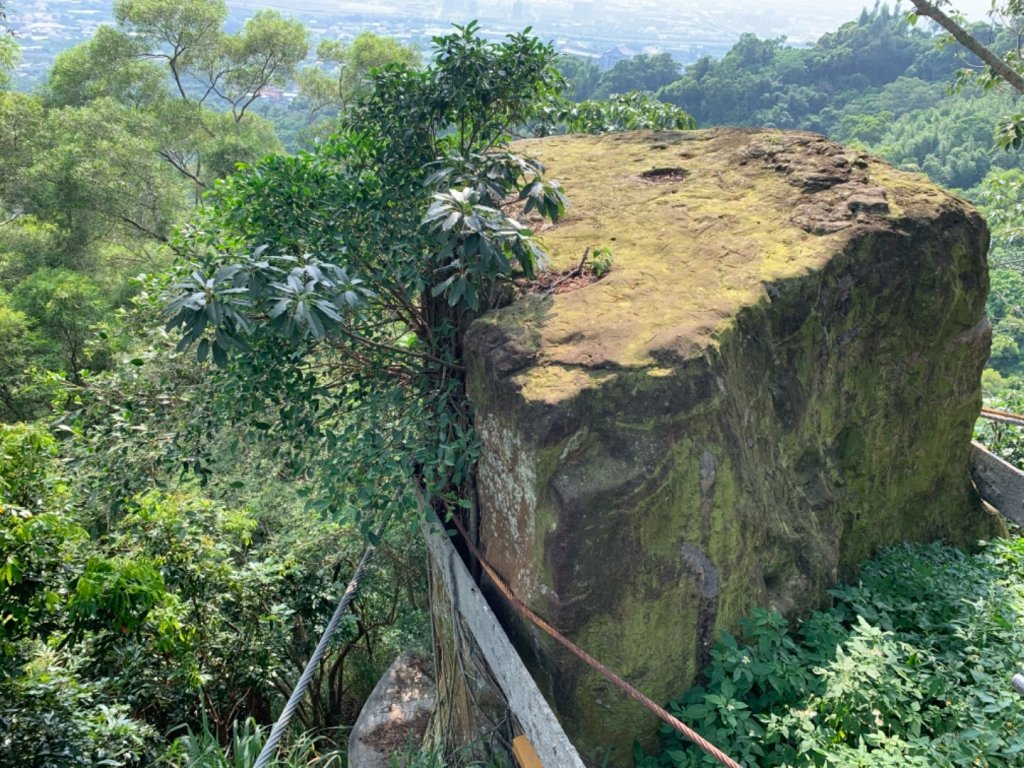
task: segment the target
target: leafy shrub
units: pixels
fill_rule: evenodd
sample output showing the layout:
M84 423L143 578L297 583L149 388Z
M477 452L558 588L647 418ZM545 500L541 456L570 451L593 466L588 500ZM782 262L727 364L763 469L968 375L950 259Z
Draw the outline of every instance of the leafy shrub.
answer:
M57 443L44 427L36 425L20 424L0 424L0 504L7 508L18 507L31 512L50 510L62 502L65 488L56 470Z
M0 674L0 765L24 768L64 768L102 765L117 768L147 764L159 747L157 734L150 726L130 717L125 706L103 704L104 695L99 685L81 680L68 666L63 656L38 647L35 657L21 668L12 669L6 664Z
M226 747L221 744L205 720L199 730L186 729L184 734L175 739L171 747L161 758L161 764L178 768L252 768L270 732L270 728L261 727L252 717L242 721L235 721L232 725L229 742ZM270 768L339 768L344 765L342 754L339 750L320 751L315 740L305 734L286 739L279 747L274 757L269 763Z
M661 101L646 93L633 91L622 94L616 94L602 100L590 100L575 104L568 102L556 102L548 108L540 126L534 129L541 134L553 132L557 128L563 128L569 133L599 134L642 129L657 130L691 130L696 128L696 122L692 116L680 108Z
M1023 659L1020 629L1024 620L1024 538L994 542L974 557L940 544L903 546L887 550L863 567L860 583L834 589L835 607L812 615L791 632L779 614L758 610L741 628L740 637L724 636L715 648L705 685L692 688L669 708L745 766L916 766L938 768L958 766L1015 766L1024 763L1024 706L1008 681ZM641 768L687 768L716 764L667 728L664 752L656 756L638 754Z
M613 255L610 248L604 246L595 248L591 256L592 269L595 276L599 278L603 277L611 270L613 262Z

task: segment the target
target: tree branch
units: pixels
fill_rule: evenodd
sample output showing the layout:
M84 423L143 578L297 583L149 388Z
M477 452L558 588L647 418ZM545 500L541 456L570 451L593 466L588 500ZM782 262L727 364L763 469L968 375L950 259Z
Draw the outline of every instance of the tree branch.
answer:
M171 164L177 171L195 183L197 186L205 188L205 185L198 176L192 173L185 165L183 160L176 156L176 154L170 150L162 149L157 151L161 157Z
M167 243L169 239L165 236L155 232L130 218L129 216L122 214L118 218L125 223L137 230L141 233L159 242Z
M188 97L184 88L178 68L178 60L182 52L182 50L176 46L173 54L167 58L169 67L171 71L173 80L182 99L188 101Z
M432 355L401 348L371 340L351 332L339 325L337 329L339 333L355 343L380 350L389 352L434 363L443 367L461 372L465 370L463 366L446 361Z
M1024 78L1003 59L982 43L968 31L945 13L935 4L926 0L911 0L918 14L931 19L952 35L956 41L976 55L994 72L1019 93L1024 94Z

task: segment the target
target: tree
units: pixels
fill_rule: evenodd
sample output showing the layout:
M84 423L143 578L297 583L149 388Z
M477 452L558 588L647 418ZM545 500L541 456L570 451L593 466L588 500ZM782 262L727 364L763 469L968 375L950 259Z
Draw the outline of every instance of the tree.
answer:
M594 94L599 98L606 98L614 94L622 94L634 91L654 92L679 78L681 66L669 53L661 53L653 55L640 54L630 59L619 61L609 70L601 74Z
M950 34L953 39L979 58L988 69L988 79L1000 78L1018 92L1024 94L1024 77L1021 73L1021 67L1024 63L1019 47L1001 56L990 49L962 23L962 18L954 11L952 15L946 14L942 7L951 5L949 0L911 0L915 10L910 15L910 21L915 22L918 16L923 16L931 19ZM1003 19L1013 19L1018 17L1024 12L1024 8L1018 0L993 0L991 15Z
M317 53L320 60L338 65L337 93L342 104L353 104L368 94L372 86L371 71L381 69L389 65L398 65L416 69L421 65L422 55L416 47L403 44L393 38L379 36L369 31L363 31L348 44L327 40L320 43Z
M689 114L677 107L660 101L646 93L635 91L600 100L589 100L578 103L566 102L556 103L545 116L536 132L547 133L562 129L570 133L583 133L596 134L635 130L691 130L696 128L696 122Z
M0 89L4 89L8 87L10 83L10 73L16 66L20 58L20 50L12 36L0 32Z
M1017 34L1009 35L1007 52L999 54L986 44L966 26L961 16L954 11L948 14L942 9L950 5L949 0L912 0L914 11L908 15L912 23L921 15L932 20L948 33L950 37L977 57L983 65L980 72L969 68L963 69L958 73L956 87L960 88L968 82L974 81L987 91L1000 83L1006 84L1019 94L1024 95L1024 49L1022 45L1024 30L1020 23L1024 8L1018 0L994 0L989 16L1014 30ZM1017 113L1008 116L999 121L996 134L996 144L1005 149L1020 149L1024 144L1024 114Z
M571 55L563 55L559 57L558 66L561 73L567 83L564 94L567 99L574 102L584 101L594 97L602 74L600 69L593 60Z
M157 130L145 133L158 141L157 155L191 184L195 203L216 179L234 171L237 165L281 149L268 123L250 113L251 106L271 86L281 87L292 76L308 51L308 35L302 24L269 10L256 12L236 35L224 31L228 7L220 0L192 0L182 3L165 0L118 0L113 9L118 28L100 27L92 39L58 56L45 90L49 106L83 106L100 97L107 97L142 115Z
M992 284L987 307L993 323L992 365L999 373L1014 377L1020 374L1022 343L1024 339L1024 285L1019 247L1021 202L1023 185L1020 171L991 170L977 189L978 202L991 226L993 234L990 258L992 266ZM931 19L980 61L980 66L962 69L957 75L954 89L959 90L967 83L974 82L985 91L1008 85L1016 97L1024 94L1024 5L1018 0L993 0L989 16L999 24L992 44L986 44L955 10L944 11L951 4L946 0L912 0L914 11L909 14L912 23L922 16ZM1024 114L1017 112L997 120L995 143L1004 149L1020 149L1024 144ZM994 375L989 381L1002 381Z
M303 133L307 144L322 141L336 128L337 117L345 108L353 105L368 94L371 87L371 72L394 65L416 69L420 67L422 60L421 52L414 46L404 45L393 38L379 36L369 31L363 31L347 44L333 40L322 40L317 49L318 65L304 68L298 72L299 101L312 121Z
M20 215L17 189L21 175L26 167L30 166L35 156L36 148L45 118L42 105L38 99L25 94L0 91L0 172L0 227L6 226Z
M236 123L243 119L247 110L266 88L273 86L282 87L294 76L296 65L305 58L308 50L308 34L301 22L286 19L274 10L261 10L245 22L242 31L237 35L225 35L220 38L220 49L207 58L199 72L206 85L228 106Z
M49 72L44 91L45 104L54 107L81 107L101 98L108 98L118 103L135 108L154 105L167 98L167 73L157 62L145 58L146 48L144 39L132 36L123 30L107 25L101 25L89 40L58 54Z
M14 68L18 61L20 52L18 47L13 38L13 31L8 28L6 14L6 4L0 1L0 89L6 88L10 81L9 72Z
M148 44L147 57L165 61L170 71L175 86L182 99L189 99L186 90L187 74L205 62L218 57L218 50L223 34L222 28L227 19L227 6L223 0L187 0L181 3L174 0L114 0L114 16L119 25Z
M12 200L19 212L56 225L61 239L62 266L74 269L90 268L98 243L117 243L132 249L137 245L166 242L187 201L182 184L161 160L159 153L165 150L158 141L164 126L157 123L154 116L122 105L105 97L78 108L69 107L47 111L36 136L32 137L31 160L20 171Z
M29 319L32 329L46 344L51 369L65 372L75 380L80 380L80 372L89 365L100 364L105 350L88 347L94 326L110 311L109 301L95 282L82 274L63 270L40 269L19 283L12 292L12 305Z
M116 0L114 8L115 19L129 34L145 43L145 57L166 62L175 89L182 100L203 104L211 97L217 97L229 109L236 122L241 121L248 108L267 86L283 84L294 72L296 65L305 58L308 48L308 33L300 22L286 19L274 10L262 10L246 21L240 33L233 36L222 29L227 19L227 7L223 0L191 0L181 3L170 0Z
M413 471L452 508L468 497L476 446L464 393L460 335L472 317L503 300L512 273L534 274L541 253L528 231L511 218L507 198L512 193L530 209L554 218L562 211L563 199L536 163L510 153L504 143L510 131L530 119L561 86L551 48L526 35L513 35L501 44L485 42L472 24L435 40L434 65L421 71L397 64L372 74L373 90L344 117L344 129L315 153L294 158L269 158L221 186L187 244L192 260L174 289L169 327L183 329L183 345L195 344L200 359L210 356L237 373L235 404L277 410L281 430L295 435L316 462L318 494L335 514L354 513L368 534L376 527L373 513L407 497L406 477Z
M745 34L721 60L703 56L684 70L682 77L658 90L657 97L689 111L701 125L753 125L807 129L832 134L838 115L853 101L870 97L875 88L882 88L901 76L943 80L958 66L950 51L937 51L930 36L909 27L902 16L890 14L884 4L876 7L821 38L811 47L790 47L784 38L764 40Z
M34 404L25 392L25 371L29 366L32 352L37 342L30 328L29 318L22 312L12 307L8 296L0 291L0 422L28 420L34 413Z

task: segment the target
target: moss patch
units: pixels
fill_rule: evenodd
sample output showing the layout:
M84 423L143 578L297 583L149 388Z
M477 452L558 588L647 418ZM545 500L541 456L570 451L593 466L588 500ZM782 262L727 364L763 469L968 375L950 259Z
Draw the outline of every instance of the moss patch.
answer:
M615 267L603 280L570 293L525 299L474 324L467 337L469 388L485 435L481 469L481 532L488 554L518 592L590 652L655 698L665 698L692 682L717 631L732 627L755 606L773 607L792 617L826 602L828 588L882 544L942 537L964 545L995 530L976 499L968 477L969 438L980 404L979 378L990 338L984 316L987 232L972 209L923 180L805 133L714 131L555 138L523 143L566 187L574 206L564 221L543 233L556 268L576 264L585 248L610 247ZM633 737L653 739L656 723L556 647L507 616L524 653L578 747L597 759L609 749L613 765L628 765ZM676 169L647 179L646 171Z

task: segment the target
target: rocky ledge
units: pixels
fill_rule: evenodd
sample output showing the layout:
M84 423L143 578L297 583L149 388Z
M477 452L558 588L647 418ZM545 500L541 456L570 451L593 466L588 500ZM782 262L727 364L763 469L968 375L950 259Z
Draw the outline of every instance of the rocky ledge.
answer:
M808 133L724 130L552 138L519 144L564 183L573 205L564 221L541 232L555 268L576 265L586 249L610 248L613 268L603 279L570 292L526 296L476 322L466 338L470 391L482 444L479 477L482 543L488 557L519 595L587 650L657 700L668 700L695 680L719 631L732 628L755 606L774 607L792 618L827 601L827 590L881 545L940 537L963 545L996 531L1000 524L985 513L969 479L970 435L980 404L979 378L991 337L985 314L987 230L970 206L916 176ZM632 739L651 740L657 725L640 708L508 612L506 623L581 753L599 757L610 748L613 765L628 765Z

